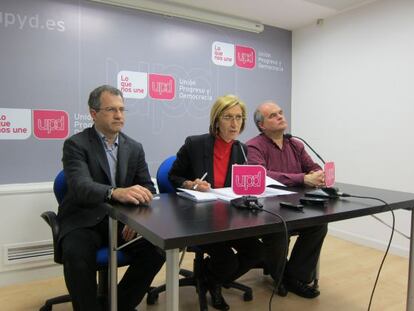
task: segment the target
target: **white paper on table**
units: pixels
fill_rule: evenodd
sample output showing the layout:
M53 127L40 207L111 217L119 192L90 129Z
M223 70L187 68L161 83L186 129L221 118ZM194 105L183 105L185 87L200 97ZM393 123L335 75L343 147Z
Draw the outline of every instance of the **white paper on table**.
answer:
M177 189L181 191L176 193L178 194L177 195L191 200L196 202L200 202L213 201L218 199L218 198L214 193L210 192L203 192L181 188Z
M226 201L230 201L230 200L242 197L241 195L238 195L234 193L231 187L223 187L225 188L220 188L210 189L210 192L216 195L218 199L220 199Z
M266 186L267 187L271 185L280 186L286 187L287 186L283 184L270 177L266 175L266 180L265 178Z
M231 187L224 187L226 188L221 188L211 189L210 192L216 195L218 199L220 199L226 201L230 201L230 200L242 197L241 195L238 195L234 193ZM263 194L256 196L259 198L271 197L272 196L286 195L295 193L295 192L284 190L267 187L266 187L265 191Z
M266 187L265 193L258 197L260 197L264 195L265 197L274 196L287 195L296 193L296 192L285 190L268 187Z

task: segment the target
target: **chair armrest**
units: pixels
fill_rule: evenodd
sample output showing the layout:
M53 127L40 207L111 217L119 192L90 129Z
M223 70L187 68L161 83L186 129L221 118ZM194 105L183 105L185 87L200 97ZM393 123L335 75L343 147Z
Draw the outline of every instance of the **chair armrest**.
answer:
M46 211L41 214L41 216L45 221L51 228L53 237L58 237L60 231L59 224L57 220L57 216L55 212L51 211Z
M61 252L57 244L59 236L60 228L56 213L52 211L46 211L41 214L41 218L50 226L52 233L53 240L54 254L54 261L58 263L62 263L61 254Z

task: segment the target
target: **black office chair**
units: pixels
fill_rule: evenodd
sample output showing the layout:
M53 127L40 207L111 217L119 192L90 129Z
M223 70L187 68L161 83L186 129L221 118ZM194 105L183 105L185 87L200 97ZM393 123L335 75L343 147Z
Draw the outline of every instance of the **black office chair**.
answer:
M179 274L183 276L179 281L179 286L194 286L198 294L200 311L208 310L206 294L207 293L202 274L202 267L205 253L200 248L196 247L190 247L184 250L180 260L180 265L186 251L193 252L196 254L193 263L193 272L185 269L180 269ZM168 174L177 156L171 156L162 162L157 171L157 176L156 174L158 189L160 193L168 193L175 192L174 188L170 183L168 179ZM241 290L244 293L243 296L244 301L249 301L253 299L253 293L251 288L242 284L234 282L222 285L226 288L233 288ZM166 290L166 284L150 289L147 295L147 304L152 305L156 303L160 293Z
M108 247L104 247L99 249L96 256L98 276L98 291L97 296L101 299L106 299L108 288ZM57 242L60 228L56 213L52 211L47 211L41 214L41 216L51 228L53 240L54 254L54 261L57 263L62 264L62 254L60 248L57 247ZM56 176L53 187L55 196L59 204L61 203L67 191L67 186L65 176L63 170ZM47 300L43 306L38 310L43 311L51 311L53 306L57 304L66 303L71 301L71 296L67 294L56 297ZM123 251L118 251L117 254L118 262L118 266L124 266L129 264L130 259Z

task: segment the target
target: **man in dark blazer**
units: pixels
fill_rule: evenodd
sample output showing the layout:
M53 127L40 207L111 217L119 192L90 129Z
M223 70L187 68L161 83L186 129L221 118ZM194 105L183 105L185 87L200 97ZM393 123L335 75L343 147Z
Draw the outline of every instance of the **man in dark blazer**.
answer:
M116 202L137 204L150 202L155 189L150 177L142 145L121 132L124 122L124 100L121 92L113 87L105 85L97 88L91 92L88 103L90 113L94 121L94 126L74 135L65 141L63 149L63 165L68 186L68 190L59 209L58 216L61 228L58 245L62 248L65 281L71 297L74 310L94 311L105 309L97 298L96 269L96 251L103 246L108 244L108 218L104 206L105 202L117 201ZM152 281L164 262L164 258L160 250L143 238L125 248L134 259L118 286L118 310L134 310L144 296ZM119 241L131 241L137 234L127 226L119 226Z

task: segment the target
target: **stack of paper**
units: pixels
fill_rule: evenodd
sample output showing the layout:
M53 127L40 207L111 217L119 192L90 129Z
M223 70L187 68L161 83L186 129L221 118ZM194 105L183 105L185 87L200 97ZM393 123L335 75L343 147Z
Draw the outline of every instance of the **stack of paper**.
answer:
M228 187L224 187L226 188L221 188L213 189L209 190L213 193L217 195L217 198L225 201L229 201L233 199L243 197L240 195L238 195L233 192L232 188ZM258 198L262 198L274 196L293 194L294 192L290 191L271 188L266 187L265 191L262 195L257 195Z
M214 193L210 192L203 192L181 188L177 189L181 192L177 192L177 195L192 200L196 202L200 202L213 201L218 199L216 195Z
M266 175L265 179L266 187L273 185L277 186L281 186L285 187L287 186L270 177Z
M212 189L208 192L203 192L181 188L177 189L181 192L177 192L177 195L192 200L196 202L200 202L213 201L218 199L226 201L229 201L233 199L241 197L241 196L234 193L231 187L227 187L221 188ZM290 191L271 188L267 187L264 193L256 197L261 198L282 195L292 194L295 192Z

